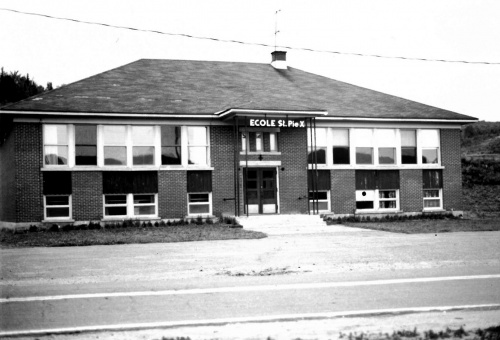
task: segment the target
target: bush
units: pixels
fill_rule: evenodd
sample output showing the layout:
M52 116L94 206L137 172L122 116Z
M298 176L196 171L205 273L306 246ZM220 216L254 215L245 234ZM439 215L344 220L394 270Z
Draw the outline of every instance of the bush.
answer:
M40 230L40 228L34 225L30 225L30 226L28 230L30 233L35 232L39 232Z
M58 232L60 231L60 227L56 224L53 224L48 230L48 231L53 232Z

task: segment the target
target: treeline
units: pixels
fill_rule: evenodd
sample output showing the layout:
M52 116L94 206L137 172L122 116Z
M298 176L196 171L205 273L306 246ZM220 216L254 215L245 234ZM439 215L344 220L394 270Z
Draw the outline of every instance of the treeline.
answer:
M500 162L493 160L470 160L462 159L462 182L465 187L470 187L475 184L484 185L500 185Z
M481 153L500 153L500 122L489 122L482 121L465 126L462 131L462 147L466 149L470 147L481 146ZM482 145L484 142L484 146Z
M10 103L16 102L21 100L53 89L51 82L47 83L47 88L37 84L34 80L30 79L29 74L22 75L17 71L6 73L2 66L0 73L0 106Z

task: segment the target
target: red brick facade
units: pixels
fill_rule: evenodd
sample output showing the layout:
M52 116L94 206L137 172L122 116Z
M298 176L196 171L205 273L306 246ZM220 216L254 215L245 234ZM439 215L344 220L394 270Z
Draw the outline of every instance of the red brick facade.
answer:
M42 126L38 123L16 123L6 142L0 148L1 185L0 204L0 221L21 222L38 222L43 220L44 212L42 187L43 181L43 163ZM307 143L306 130L297 128L282 128L278 135L279 153L262 155L256 154L247 155L238 152L238 161L247 159L251 162L264 161L262 167L271 167L277 170L278 193L280 214L308 214L307 161ZM211 126L210 131L210 150L212 182L212 213L218 216L222 214L235 215L235 179L234 153L237 146L234 140L233 126L226 126ZM82 171L69 169L72 173L72 219L76 221L102 220L103 216L103 172L99 170ZM456 129L441 129L441 164L443 168L443 205L445 210L463 210L462 199L460 151L460 131ZM188 169L170 170L158 170L158 217L165 219L170 218L184 218L187 214L187 175ZM353 214L356 209L355 169L330 169L331 189L331 211L336 214ZM400 183L400 210L404 212L421 212L423 207L422 169L399 169ZM243 166L238 164L240 203L240 214L244 213ZM265 165L266 160L276 162L272 165Z

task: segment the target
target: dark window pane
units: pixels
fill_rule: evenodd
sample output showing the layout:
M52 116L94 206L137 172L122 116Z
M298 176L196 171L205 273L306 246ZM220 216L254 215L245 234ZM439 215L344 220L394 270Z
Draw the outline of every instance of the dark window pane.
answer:
M250 189L257 189L257 182L255 181L247 181L246 184L247 188Z
M356 204L356 209L373 209L373 201L357 201Z
M79 145L75 146L75 164L78 165L97 165L97 147L95 146L77 146Z
M174 146L181 145L181 127L179 126L167 126L163 125L162 127L161 125L161 145L164 146Z
M187 171L187 192L212 192L212 171Z
M97 145L97 131L96 126L90 125L75 125L75 145L86 145L88 146Z
M355 186L356 190L372 190L376 189L376 171L374 170L359 170L355 171Z
M262 192L262 197L260 198L265 199L273 199L275 197L275 193L274 190L266 190Z
M247 178L252 179L256 179L257 177L257 171L255 170L249 170L245 171L247 172Z
M72 178L71 180L72 173L64 171L59 172L49 172L43 172L43 195L70 195L72 192Z
M133 164L136 165L153 165L154 163L154 147L150 146L135 146L137 147L133 147Z
M166 147L162 147L162 164L165 165L181 165L181 147L179 146L168 146Z
M395 201L380 201L379 204L379 208L382 209L395 209L397 206Z
M126 204L126 195L106 195L105 198L105 204Z
M423 170L423 188L426 189L436 189L441 188L443 187L442 178L442 171L440 170Z
M401 148L402 160L402 164L416 164L417 162L417 149L414 147L403 147Z
M399 189L400 187L399 171L397 170L381 170L376 172L377 180L377 188L380 189Z
M47 208L46 213L47 217L69 217L69 208Z
M357 147L356 150L356 164L373 164L373 148L367 147Z
M69 205L69 196L46 196L46 205L48 206L53 205L51 206L60 205Z
M312 200L318 199L319 200L327 200L328 197L327 192L321 191L317 192L311 191L309 191L309 199Z
M441 204L440 205L440 200L424 200L424 207L427 208L439 208Z
M190 203L201 202L209 202L209 194L207 193L202 193L198 194L189 194L189 201Z
M133 196L134 202L134 204L145 204L150 203L154 204L155 202L155 196L153 195L135 195Z
M395 149L393 148L379 148L379 164L395 164Z
M350 164L350 162L349 147L333 147L333 163L336 164Z
M108 216L114 216L127 215L127 208L125 207L106 207L105 210L105 215Z
M381 199L385 199L396 198L396 191L379 191L379 198Z
M314 164L315 162L318 164L326 164L326 148L317 148L317 151L310 151L308 155L308 163L310 164Z
M315 210L329 210L328 203L329 202L312 202L312 209Z
M330 175L330 170L309 170L308 173L308 186L309 190L330 190L331 186Z

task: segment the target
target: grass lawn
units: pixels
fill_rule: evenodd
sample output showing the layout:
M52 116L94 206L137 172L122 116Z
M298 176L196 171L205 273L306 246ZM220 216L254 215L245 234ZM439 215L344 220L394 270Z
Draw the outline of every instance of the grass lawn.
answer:
M226 225L191 225L160 227L105 229L95 230L79 230L52 232L48 231L40 232L18 233L15 234L9 231L2 231L0 234L0 244L2 248L45 247L80 246L125 244L182 242L208 240L249 239L258 239L267 237L265 233L251 231L238 228L231 228Z
M342 225L353 227L400 233L414 234L423 233L463 232L470 231L500 231L500 219L472 219L468 220L452 219L436 220L424 219L422 220L399 221L391 222L364 222L352 223L346 222Z

